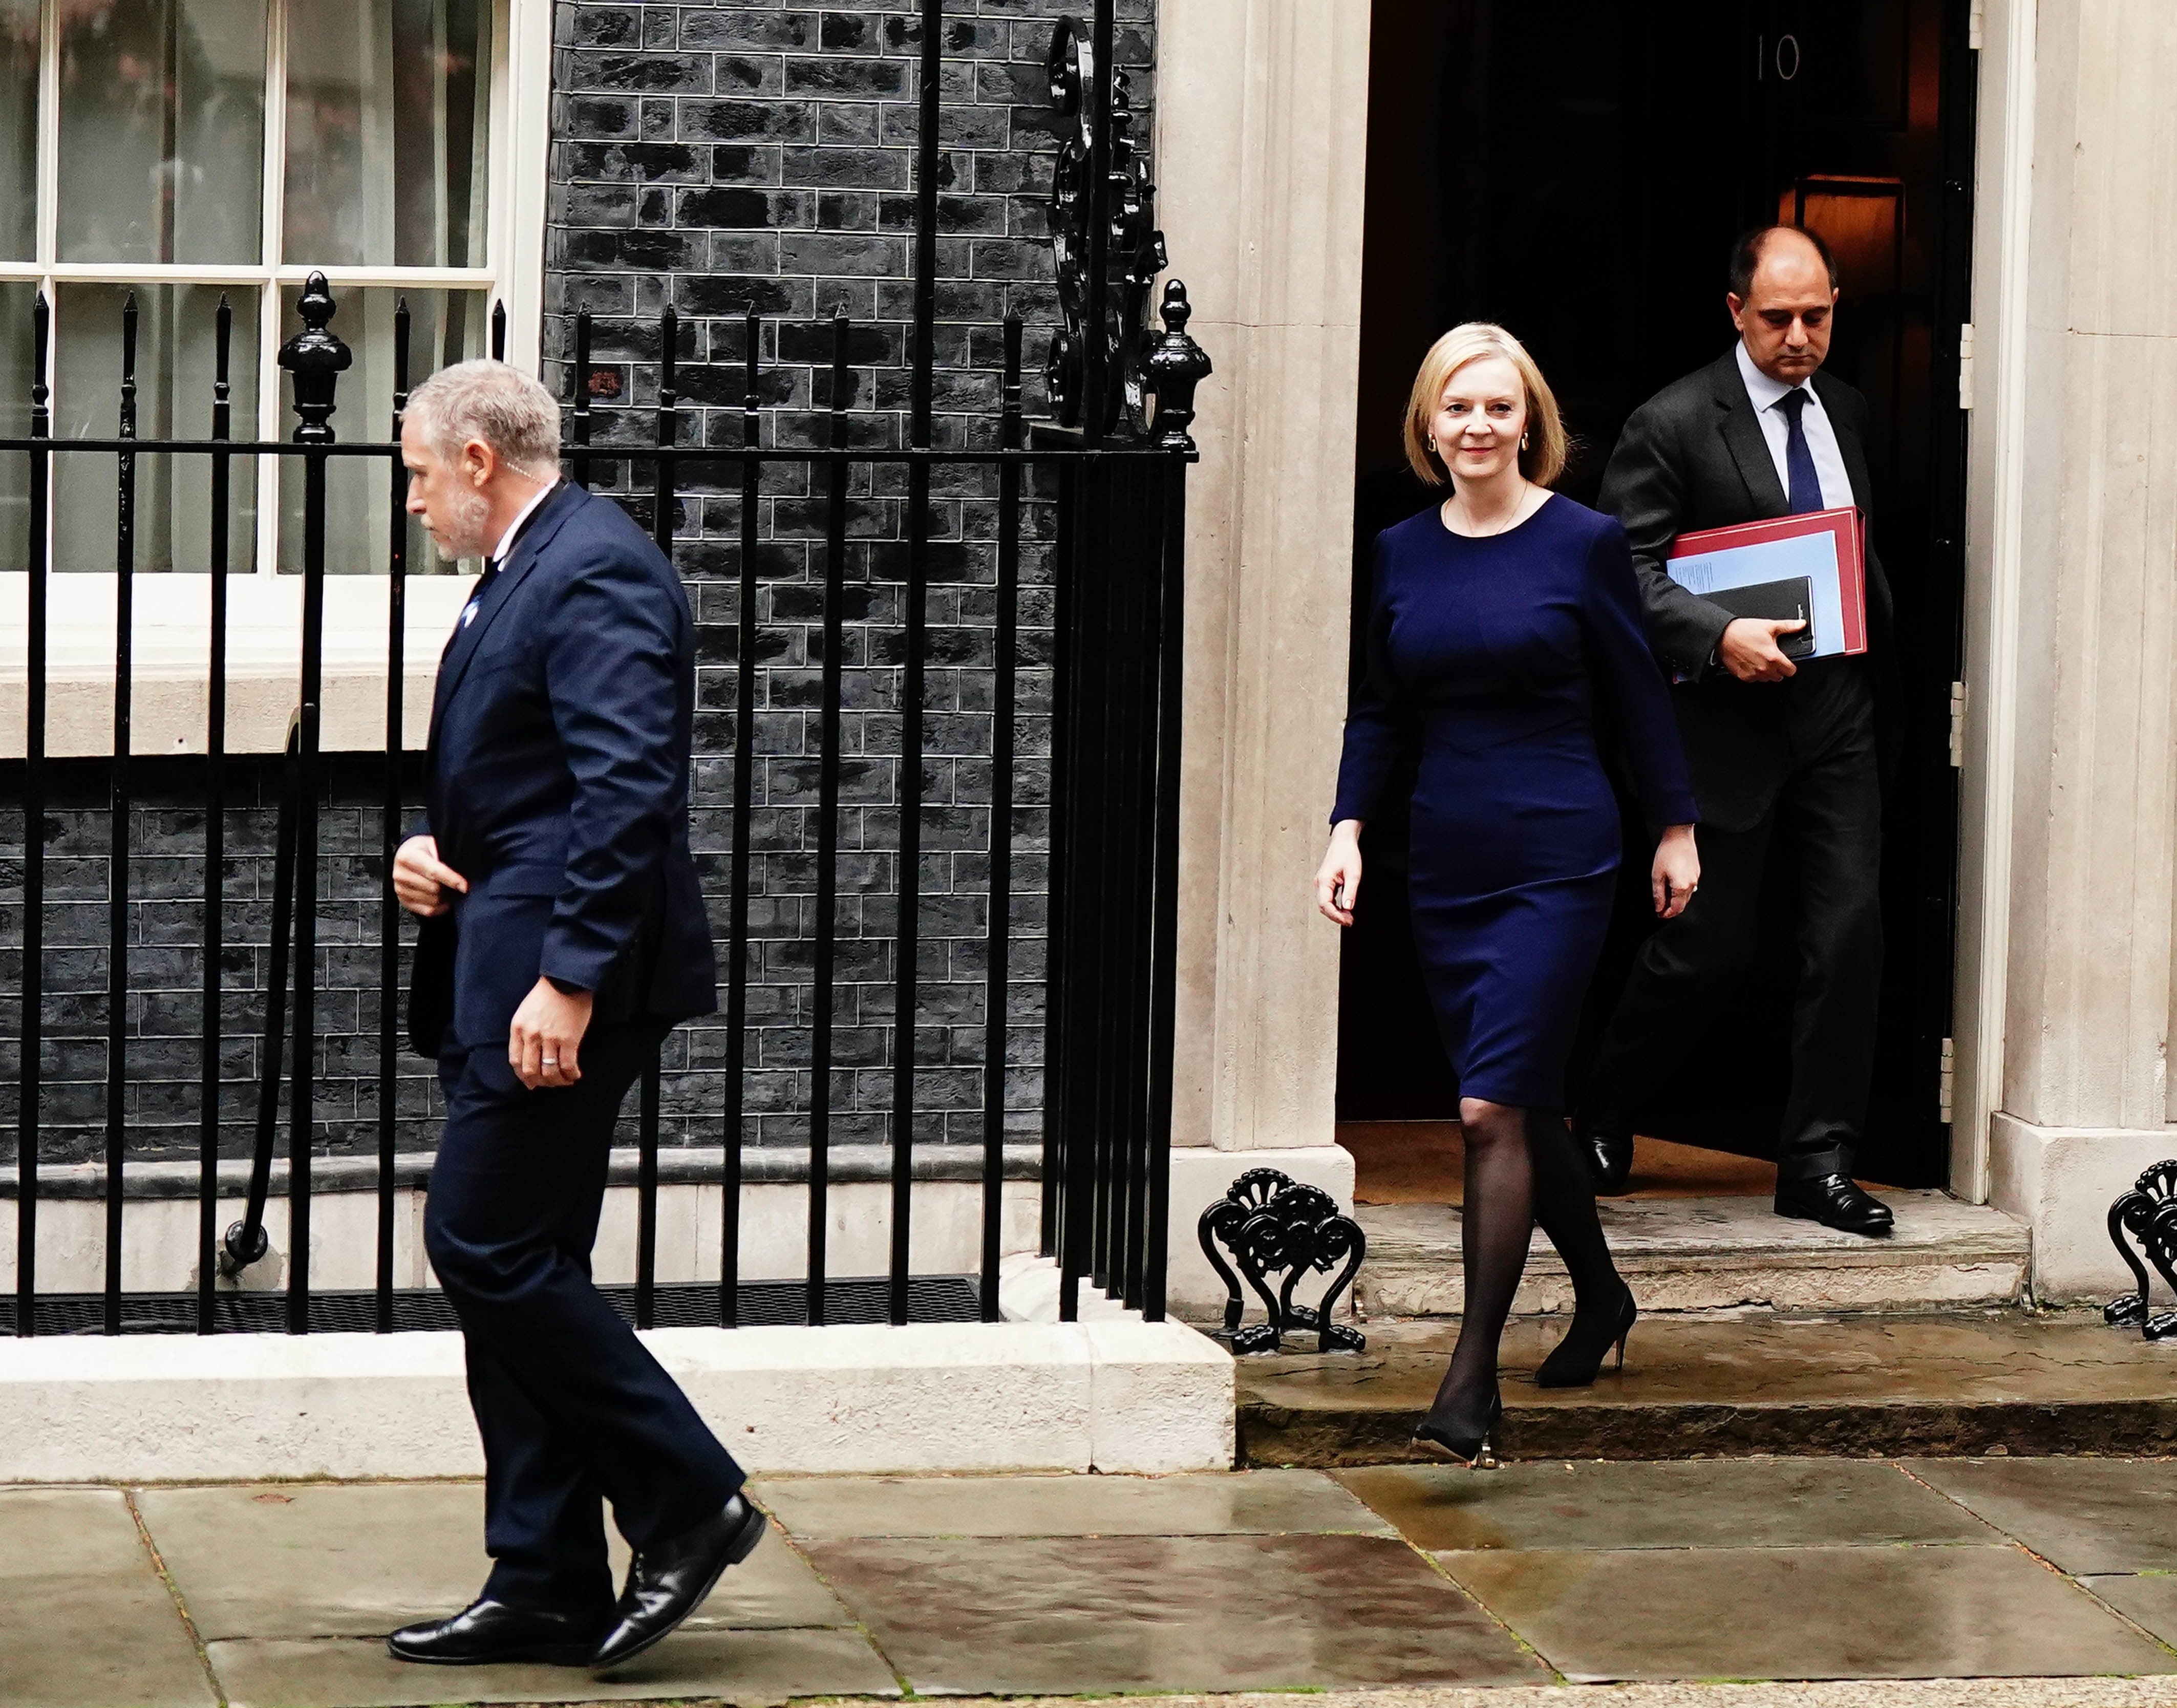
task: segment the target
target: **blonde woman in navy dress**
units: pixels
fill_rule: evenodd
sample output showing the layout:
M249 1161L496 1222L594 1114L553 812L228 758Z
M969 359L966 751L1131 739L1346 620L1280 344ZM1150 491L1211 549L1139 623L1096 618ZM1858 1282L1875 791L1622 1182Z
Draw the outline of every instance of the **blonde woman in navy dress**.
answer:
M1420 752L1410 815L1410 915L1416 947L1449 1061L1458 1078L1466 1160L1461 1234L1465 1303L1452 1362L1416 1441L1470 1464L1486 1461L1500 1411L1498 1345L1537 1220L1564 1260L1576 1291L1574 1323L1536 1375L1543 1386L1586 1385L1614 1345L1620 1361L1637 1310L1600 1231L1590 1176L1562 1118L1567 1056L1610 916L1622 850L1619 811L1596 747L1595 724L1609 720L1629 761L1641 806L1658 836L1650 875L1656 913L1675 918L1699 882L1694 803L1666 684L1645 641L1630 554L1619 523L1548 490L1564 465L1567 440L1552 394L1525 348L1501 327L1476 322L1446 333L1423 360L1405 412L1405 445L1416 472L1449 497L1378 537L1365 685L1348 717L1329 848L1315 881L1320 910L1349 926L1361 890L1361 828L1378 811L1401 755Z

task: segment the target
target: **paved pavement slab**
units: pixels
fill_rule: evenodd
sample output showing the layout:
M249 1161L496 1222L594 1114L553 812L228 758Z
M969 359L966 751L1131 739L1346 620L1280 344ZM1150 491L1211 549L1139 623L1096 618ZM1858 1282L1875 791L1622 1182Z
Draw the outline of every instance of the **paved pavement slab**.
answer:
M1466 1596L1401 1542L1368 1536L1229 1536L940 1540L853 1539L810 1543L810 1556L910 1684L920 1693L1308 1689L1365 1684L1539 1682L1548 1675Z
M1598 1549L1858 1545L1991 1540L1985 1525L1891 1465L1876 1462L1771 1458L1738 1461L1541 1463L1508 1465L1495 1472L1475 1472L1449 1465L1373 1467L1339 1472L1339 1480L1420 1546L1432 1549Z
M2177 1656L2142 1637L2069 1581L2014 1547L1994 1546L1447 1552L1438 1556L1455 1577L1566 1676L1576 1681L1724 1678L1844 1678L2177 1673Z
M1329 1477L1316 1472L1266 1472L1240 1478L1227 1473L1188 1473L1155 1478L1116 1476L1051 1476L927 1477L811 1477L760 1480L750 1491L796 1537L1129 1536L1348 1531L1390 1535L1392 1528Z
M381 1636L404 1623L449 1613L474 1599L490 1567L483 1547L483 1489L478 1482L238 1485L148 1489L138 1495L145 1522L205 1640ZM693 1629L845 1625L849 1617L788 1545L776 1536L729 1574L691 1623ZM625 1548L612 1537L615 1582L625 1570Z
M1909 1463L1912 1472L2072 1574L2177 1569L2177 1460L2005 1458L1978 1460L1917 1460Z
M1311 1694L1306 1708L2169 1708L2177 1704L2177 1678L1916 1679L1742 1683L1699 1682L1590 1686L1422 1687ZM1170 1695L1158 1698L1154 1708L1297 1708L1290 1696L1258 1692L1216 1695ZM1072 1708L1069 1698L1007 1698L1003 1708ZM983 1708L973 1699L955 1699L955 1708Z
M2177 1647L2177 1573L2158 1571L2136 1574L2093 1576L2081 1580L2094 1594L2165 1643Z
M199 1656L140 1537L125 1495L118 1490L78 1488L0 1489L0 1704L13 1708L206 1708L216 1700Z
M897 1696L893 1676L859 1634L849 1630L801 1630L681 1633L623 1669L603 1678L580 1668L532 1666L437 1667L397 1662L386 1655L382 1641L356 1639L308 1640L245 1640L209 1644L209 1656L232 1708L421 1708L444 1703L581 1703L663 1699L731 1701L743 1708L807 1696Z

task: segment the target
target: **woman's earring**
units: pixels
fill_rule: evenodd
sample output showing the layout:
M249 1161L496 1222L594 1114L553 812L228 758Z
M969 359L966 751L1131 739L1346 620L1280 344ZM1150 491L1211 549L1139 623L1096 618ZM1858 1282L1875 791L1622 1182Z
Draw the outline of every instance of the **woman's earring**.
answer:
M1524 434L1520 443L1520 448L1523 451L1529 447L1529 436Z

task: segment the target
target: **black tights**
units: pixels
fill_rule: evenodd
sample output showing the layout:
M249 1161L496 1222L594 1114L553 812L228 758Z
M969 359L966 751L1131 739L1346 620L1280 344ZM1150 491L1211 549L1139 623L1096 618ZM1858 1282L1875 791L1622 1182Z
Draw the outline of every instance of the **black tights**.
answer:
M1574 1289L1576 1314L1615 1312L1623 1288L1601 1231L1590 1177L1559 1114L1463 1098L1460 1110L1465 1154L1462 1235L1465 1299L1460 1333L1449 1366L1429 1414L1430 1422L1467 1437L1481 1432L1494 1399L1501 1335L1524 1269L1534 1225L1538 1222L1566 1265Z

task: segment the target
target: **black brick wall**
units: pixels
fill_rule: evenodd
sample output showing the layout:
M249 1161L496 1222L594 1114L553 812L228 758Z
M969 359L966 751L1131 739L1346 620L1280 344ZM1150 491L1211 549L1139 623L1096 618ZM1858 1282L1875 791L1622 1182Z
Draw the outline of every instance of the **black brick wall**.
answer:
M207 774L204 760L139 759L132 767L126 1076L123 1102L132 1158L173 1160L197 1155L201 1110ZM112 868L107 765L79 759L49 764L45 830L41 1156L51 1161L90 1161L103 1155L106 1111L110 900ZM334 757L320 812L314 1115L322 1146L337 1153L376 1149L379 1094L382 760ZM233 760L224 772L220 1107L223 1153L246 1154L254 1138L272 939L273 857L281 777L276 758ZM0 927L5 996L0 996L0 1154L14 1155L20 1093L22 815L19 805L0 816ZM403 1148L428 1146L439 1104L431 1063L402 1053L395 1103ZM6 794L19 803L22 765L0 767Z
M547 308L548 381L571 399L572 314L591 310L597 443L636 445L654 433L658 312L668 300L683 318L675 357L684 444L739 444L747 308L761 314L765 443L814 446L826 442L833 313L853 319L852 442L876 449L907 443L919 8L895 5L636 5L561 4ZM942 39L934 442L945 446L996 444L1003 317L1027 322L1028 408L1039 412L1044 342L1057 315L1044 209L1061 121L1049 109L1044 61L1055 19L1078 0L952 0ZM996 515L991 472L955 467L933 479L916 1056L918 1138L967 1141L980 1132ZM748 1137L796 1143L806 1135L824 498L800 470L767 471L759 523L764 669L758 683ZM858 469L849 506L833 1134L842 1139L885 1138L891 1099L904 469ZM1039 501L1025 511L1008 1082L1008 1126L1023 1138L1039 1131L1051 511ZM674 532L701 624L696 838L716 898L728 888L740 499L733 466L691 464ZM1148 121L1151 0L1121 0L1118 61ZM676 1088L686 1108L716 1109L724 1038L717 1026L689 1029L692 1067ZM598 484L627 492L647 523L652 464L601 466Z

